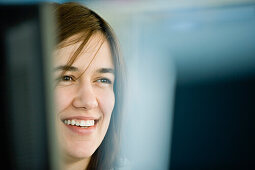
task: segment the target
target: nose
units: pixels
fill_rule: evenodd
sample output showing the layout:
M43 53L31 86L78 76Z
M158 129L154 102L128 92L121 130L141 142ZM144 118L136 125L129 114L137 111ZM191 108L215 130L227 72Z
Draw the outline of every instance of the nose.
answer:
M88 81L86 82L80 83L77 88L75 96L73 100L73 106L77 108L80 108L88 110L95 108L98 106L98 102L97 97L94 92L93 88L90 82Z

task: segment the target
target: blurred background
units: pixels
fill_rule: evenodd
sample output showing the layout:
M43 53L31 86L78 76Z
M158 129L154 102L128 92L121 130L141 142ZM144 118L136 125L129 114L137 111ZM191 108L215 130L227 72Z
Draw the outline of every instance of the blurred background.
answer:
M255 1L237 0L218 0L166 1L99 1L86 4L106 18L117 32L127 65L128 75L128 85L123 132L123 152L130 162L132 169L253 169L255 160L254 151L254 117L255 110L253 105L255 78Z
M143 170L186 169L255 169L255 151L254 147L255 139L255 110L254 106L255 86L255 0L249 0L135 0L98 0L94 1L77 1L87 6L95 11L108 21L116 32L127 68L127 79L122 136L122 155L124 159L125 169ZM14 3L39 3L45 1L33 1L1 0L3 4ZM57 2L68 2L66 1L53 1Z

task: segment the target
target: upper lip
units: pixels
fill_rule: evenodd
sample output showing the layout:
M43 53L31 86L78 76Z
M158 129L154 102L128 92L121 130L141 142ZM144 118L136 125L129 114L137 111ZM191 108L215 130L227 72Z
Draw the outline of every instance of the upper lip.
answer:
M99 120L99 118L98 117L90 116L68 116L70 117L65 117L61 119L62 121L67 120L77 119L78 120Z

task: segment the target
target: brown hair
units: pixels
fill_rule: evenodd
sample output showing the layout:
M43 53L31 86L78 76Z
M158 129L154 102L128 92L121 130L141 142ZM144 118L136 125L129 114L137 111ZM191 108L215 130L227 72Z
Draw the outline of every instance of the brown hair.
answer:
M110 124L105 137L101 144L92 156L89 164L87 169L106 170L114 168L114 166L117 160L117 154L119 150L120 131L121 113L123 93L123 60L120 55L118 45L113 31L107 22L94 12L86 7L74 2L68 2L70 3L59 4L55 4L55 11L57 22L57 32L58 48L79 42L83 42L81 44L70 59L67 64L71 66L74 62L85 46L91 37L93 35L98 32L102 33L109 44L111 49L111 53L113 58L115 70L115 77L114 90L116 102L112 114ZM65 40L75 35L80 35L76 37L78 38L68 41L68 45Z

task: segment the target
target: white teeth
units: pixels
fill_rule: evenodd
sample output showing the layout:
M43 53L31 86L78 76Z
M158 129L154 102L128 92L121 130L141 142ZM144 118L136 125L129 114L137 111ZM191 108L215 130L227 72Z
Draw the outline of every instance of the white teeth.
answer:
M85 126L86 124L84 120L83 119L80 123L80 126Z
M71 123L71 125L75 125L76 121L75 123L75 120L72 120Z
M89 126L93 126L95 123L95 121L93 120L64 120L64 123L68 125L72 124L70 125L80 126L85 128Z
M86 122L85 120L82 126L93 126L94 124L94 120L87 120Z

